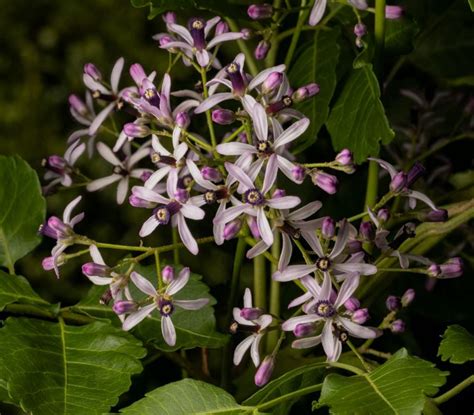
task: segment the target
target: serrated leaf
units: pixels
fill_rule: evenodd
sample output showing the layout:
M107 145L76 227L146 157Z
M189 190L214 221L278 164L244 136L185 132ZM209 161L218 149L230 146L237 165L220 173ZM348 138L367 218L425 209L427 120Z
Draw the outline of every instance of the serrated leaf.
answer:
M392 55L403 55L411 52L414 46L413 44L415 37L419 31L418 25L412 20L406 17L399 19L390 19L386 20L386 29L385 36L384 53Z
M393 139L394 133L390 127L381 102L379 85L370 65L366 65L358 69L354 69L345 84L341 94L332 108L329 118L326 124L332 139L333 146L337 151L347 147L353 152L356 163L361 163L369 156L376 156L379 151L379 142L388 143Z
M211 414L232 415L242 414L245 408L239 405L231 395L222 389L204 382L190 379L185 379L180 381L171 383L147 393L144 398L136 402L130 406L121 410L120 413L131 415L198 415Z
M443 339L440 344L438 352L438 356L440 356L443 361L449 360L450 363L461 364L474 359L474 336L461 326L457 325L450 325L443 335Z
M444 384L447 373L439 370L431 363L415 357L409 356L406 349L401 349L388 360L388 361L368 374L346 377L336 374L331 374L326 377L323 386L319 403L329 406L332 414L341 415L347 414L382 415L411 415L420 414L424 406L426 395L430 396L435 394L440 386Z
M301 152L316 141L318 132L327 119L329 112L329 104L334 92L337 80L336 75L336 67L338 62L340 49L338 44L338 40L340 33L339 29L333 29L328 31L316 30L314 36L313 41L307 44L300 56L297 59L289 72L289 79L291 84L296 87L302 86L309 83L315 82L320 85L320 90L319 94L300 104L294 107L303 113L310 119L311 123L307 131L298 141L297 145L294 149L296 153Z
M38 304L47 305L50 304L38 296L31 287L28 281L24 277L8 274L0 270L0 311L4 309L8 305L14 303Z
M38 229L44 220L46 209L45 201L41 194L41 187L35 171L23 160L17 156L10 157L0 156L0 192L0 266L6 266L12 274L15 262L36 247L39 243Z
M0 332L0 377L7 381L9 394L15 402L19 402L23 410L39 415L68 415L101 414L117 403L119 396L129 388L131 375L141 372L142 366L138 359L145 355L145 351L138 340L129 334L111 326L107 323L98 322L83 326L67 326L61 320L57 323L24 318L9 318Z

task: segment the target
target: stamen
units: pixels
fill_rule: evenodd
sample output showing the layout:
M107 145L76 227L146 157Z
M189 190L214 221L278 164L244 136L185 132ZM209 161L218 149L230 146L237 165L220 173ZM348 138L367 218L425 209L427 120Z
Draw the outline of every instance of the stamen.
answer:
M326 300L322 300L322 301L317 302L315 306L314 305L315 312L318 316L322 317L327 318L334 316L336 314L336 310L331 302Z
M261 192L257 189L249 189L243 194L242 199L244 203L246 203L250 204L254 206L259 206L264 204L265 203L265 199Z
M316 262L316 267L322 271L326 271L330 268L331 264L330 260L326 257L322 257L324 258L319 258Z

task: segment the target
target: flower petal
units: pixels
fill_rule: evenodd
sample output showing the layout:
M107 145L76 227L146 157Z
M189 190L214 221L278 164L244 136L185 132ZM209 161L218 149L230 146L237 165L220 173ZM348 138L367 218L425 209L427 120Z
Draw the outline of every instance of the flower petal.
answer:
M197 206L195 206L189 203L188 203L181 205L181 208L180 213L185 217L189 219L196 220L200 220L204 218L205 214L204 210Z
M315 0L314 4L311 10L309 20L309 25L314 26L318 24L321 20L323 16L326 9L327 1L328 0Z
M103 109L94 119L91 124L89 128L89 135L95 135L97 131L102 124L108 116L113 110L115 106L115 102L112 102Z
M161 319L161 328L163 337L166 343L170 346L174 346L176 343L176 333L174 325L170 317L168 316L163 316Z
M70 220L72 212L74 209L82 199L82 196L78 196L69 203L68 204L64 210L63 215L63 222L67 224L70 223Z
M317 212L322 207L322 203L319 201L314 201L309 203L303 207L293 212L288 215L288 218L294 221L297 220L303 220L311 216Z
M93 245L90 245L89 249L91 257L95 263L102 265L106 265L101 254L100 253L97 247L98 246L91 244Z
M256 368L257 367L258 367L260 363L259 346L261 340L263 336L264 335L260 333L255 336L255 340L253 342L251 346L251 350L250 352L252 360Z
M294 123L283 132L279 137L275 139L274 144L274 149L285 145L295 140L305 132L309 126L310 122L308 118L304 118Z
M239 365L242 360L243 357L247 350L250 348L254 341L255 337L254 335L250 335L240 342L235 349L234 353L233 360L234 365Z
M124 63L124 59L125 58L121 57L115 63L111 73L111 83L112 91L117 94L118 92L118 86L121 74L123 69Z
M182 214L179 213L175 216L177 217L178 231L181 239L183 243L186 247L193 255L197 255L199 251L198 245L191 233Z
M312 323L318 321L322 319L321 317L315 314L308 314L310 315L305 315L301 316L293 317L289 319L282 324L282 330L287 331L293 331L297 325L301 324Z
M231 93L225 92L227 93L216 93L203 101L200 105L195 108L194 113L197 114L204 112L210 109L220 103L227 100L232 99L233 99L233 94Z
M293 265L288 267L284 270L280 272L275 272L272 277L275 281L289 281L301 278L313 272L317 269L315 265Z
M126 197L128 193L129 185L129 177L127 176L125 177L124 177L120 180L117 188L117 192L116 196L117 204L122 205L125 200Z
M87 184L86 189L91 192L99 190L105 187L122 179L122 176L118 174L112 174L112 175L97 179L92 181Z
M321 343L321 335L317 336L315 336L306 338L298 339L292 342L292 348L299 349L311 348Z
M284 197L280 197L269 199L267 201L267 205L275 209L289 209L294 207L301 203L301 199L299 197L295 196L282 196Z
M224 33L214 37L207 45L207 49L210 49L215 46L223 42L239 39L243 37L243 34L239 32L227 32L229 33Z
M174 279L168 286L166 289L166 294L171 296L175 294L181 290L188 282L190 277L190 270L187 266L180 271L178 278Z
M352 295L358 287L360 278L358 274L354 274L346 278L344 282L340 288L337 298L333 306L337 309L343 305Z
M253 182L250 178L241 168L234 164L228 163L230 162L225 162L225 166L226 170L244 186L245 186L246 190L254 188L255 186Z
M200 309L209 303L209 299L207 298L200 298L202 299L190 300L174 300L173 303L178 306L184 309L189 310L196 310Z
M337 235L335 244L329 256L329 258L335 258L342 252L346 245L348 240L349 235L349 231L350 229L347 221L343 219L343 223L342 223Z
M143 224L139 232L139 236L141 237L145 237L151 234L159 225L159 223L155 215L153 215L147 219Z
M275 182L278 173L277 156L273 153L268 160L267 164L263 183L262 188L262 193L265 194L270 190Z
M279 64L281 65L274 66L263 70L254 77L250 82L247 89L251 90L260 85L267 79L270 74L274 72L278 72L280 73L284 72L286 67L284 64Z
M378 337L380 334L379 330L369 327L362 326L353 322L350 320L339 316L337 320L353 337L365 339L374 338Z
M155 288L152 283L145 278L143 276L136 272L132 272L130 276L131 279L138 289L144 293L150 296L156 296L157 293Z
M194 43L193 39L189 31L183 26L176 24L172 23L168 25L168 30L177 34L183 38L189 45L193 45Z
M141 308L137 311L130 314L124 321L122 325L122 329L126 331L130 330L138 324L149 315L150 315L153 310L157 308L155 303L152 304L148 305Z
M258 229L262 239L266 244L270 246L272 245L274 240L273 235L273 233L267 218L263 209L259 208L258 210L257 208L257 223Z
M256 153L257 151L255 147L249 144L237 142L228 143L220 144L216 147L217 152L223 155L230 155L232 156L237 155L241 155L245 153Z

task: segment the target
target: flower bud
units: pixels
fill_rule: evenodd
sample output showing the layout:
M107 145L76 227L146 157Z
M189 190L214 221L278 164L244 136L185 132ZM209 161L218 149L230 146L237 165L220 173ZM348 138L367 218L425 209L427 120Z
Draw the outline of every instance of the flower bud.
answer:
M347 166L345 165L350 165L353 163L353 159L352 154L349 149L344 149L336 155L335 161L337 161L340 165Z
M94 79L95 81L99 81L103 78L102 77L101 73L94 64L90 63L86 63L84 66L84 73L88 75Z
M163 20L167 25L169 24L173 24L177 23L177 16L175 12L170 11L165 13L162 16Z
M398 320L393 321L390 326L390 330L395 334L399 334L404 332L406 326L404 321L400 319L396 319Z
M232 124L235 120L235 115L233 111L226 109L216 109L212 111L212 120L216 123L222 125L227 125Z
M164 283L167 284L171 283L174 279L174 269L172 266L166 265L162 270L162 278Z
M42 261L42 266L43 270L48 271L53 270L54 268L54 261L52 256L48 257L45 257Z
M435 278L441 275L441 269L439 265L435 264L432 264L428 267L427 272L428 276Z
M75 94L71 94L68 99L70 107L72 109L78 113L83 116L87 115L89 111L87 107L83 101L76 95Z
M267 94L278 89L282 83L283 81L283 74L280 72L275 71L271 73L270 73L263 83L262 86L262 92L263 94Z
M254 380L256 385L260 387L264 385L269 381L274 369L274 357L271 355L267 355L263 361L260 365L255 375Z
M237 219L235 219L225 225L223 233L223 236L225 240L229 240L235 237L239 232L242 226L242 224L241 220Z
M254 217L250 217L248 220L248 222L249 228L254 239L260 239L261 237L258 227L256 219Z
M278 198L286 196L286 191L283 189L275 189L275 190L272 195L272 198Z
M263 3L265 4L253 4L248 7L247 12L248 15L251 19L256 20L267 19L271 17L273 13L273 8L271 4Z
M336 177L319 170L315 169L310 173L312 180L313 184L314 184L329 194L334 194L337 190L338 181Z
M375 230L374 226L372 222L366 221L362 221L359 227L359 233L363 240L368 241L373 241L375 237Z
M135 83L139 86L141 86L143 81L147 76L141 64L137 63L130 65L130 69L129 72L131 76Z
M302 102L310 98L319 93L320 89L319 85L315 83L311 83L297 89L292 95L291 97L293 101L297 103Z
M243 36L242 39L244 40L248 40L252 38L253 37L253 33L251 29L247 28L242 28L241 31L240 31Z
M139 197L132 194L132 195L129 196L129 202L131 206L139 208L146 208L148 209L156 207L156 203L142 199Z
M222 177L218 169L211 167L206 166L201 169L201 173L204 179L214 182L218 182L222 180Z
M302 324L297 324L293 330L294 335L297 337L303 337L308 336L314 333L315 331L315 327L313 323L300 323Z
M123 314L132 312L136 310L137 309L137 305L134 301L130 301L122 300L124 301L119 301L115 302L112 308L114 312L118 315L122 315Z
M439 209L435 210L432 210L427 213L425 217L425 220L429 222L445 222L448 218L448 213L446 209Z
M403 8L401 6L389 5L385 7L385 15L386 19L393 20L394 20L398 19L402 17L404 12Z
M220 21L216 26L215 33L216 36L229 32L229 28L228 24L224 21Z
M303 181L305 177L306 173L306 169L305 168L301 166L295 165L295 167L291 169L291 175L294 180L299 183Z
M263 313L263 310L259 308L251 307L253 308L247 307L245 307L240 310L240 316L245 319L248 320L255 320L259 318Z
M176 124L181 128L185 129L189 126L190 122L190 118L187 112L179 112L176 116Z
M321 231L323 236L324 237L328 239L332 238L335 234L335 226L336 224L334 219L330 217L325 217L322 223Z
M407 181L406 185L407 187L411 187L421 176L425 174L426 170L424 166L420 163L416 162L408 172L407 175Z
M173 39L171 36L165 35L163 36L161 36L158 41L161 48L164 48L165 46L173 41ZM175 50L174 48L170 48L172 49L168 49L171 51Z
M55 216L53 216L48 219L47 224L49 228L56 232L56 238L61 239L61 238L65 238L73 233L72 229L69 225L65 224L62 220Z
M403 172L398 172L392 179L390 183L390 190L396 193L398 193L405 189L407 185L407 174Z
M261 60L265 59L269 51L271 46L270 42L269 42L265 40L261 40L257 45L257 46L254 52L254 55L257 60Z
M149 127L148 127L144 125L132 123L128 123L124 125L123 130L126 136L129 137L135 138L136 137L145 137L149 135L150 135L151 131L150 131Z
M92 262L90 262L82 265L82 270L83 274L90 277L91 276L107 277L110 276L111 268L105 265Z
M355 35L355 36L359 38L364 36L367 32L367 30L366 26L362 23L359 23L355 25L353 30Z
M458 257L450 258L446 263L439 265L441 273L440 278L455 278L461 276L463 272L464 267L462 259Z
M389 311L395 311L399 310L401 306L401 302L400 298L396 296L391 295L387 297L386 302L386 306Z
M381 208L377 213L377 217L380 222L383 223L387 222L390 218L390 212L388 208Z
M402 307L406 307L412 303L415 298L415 290L411 288L406 290L401 299L401 301Z
M360 324L364 324L369 318L368 308L362 308L357 310L352 314L351 319L354 323Z
M357 298L353 297L351 297L344 303L344 307L349 311L354 312L360 308L360 302Z

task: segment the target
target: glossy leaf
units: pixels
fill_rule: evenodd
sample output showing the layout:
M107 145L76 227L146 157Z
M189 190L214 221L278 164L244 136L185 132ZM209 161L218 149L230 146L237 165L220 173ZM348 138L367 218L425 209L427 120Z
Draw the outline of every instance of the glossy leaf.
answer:
M320 88L319 94L294 107L302 112L310 119L311 123L308 129L305 133L299 140L295 150L296 153L301 152L316 141L318 132L327 119L329 112L329 104L333 95L336 85L336 68L339 56L339 50L338 39L341 32L337 29L333 29L328 31L319 30L315 31L313 40L303 48L303 51L296 60L288 74L291 85L296 88L312 82L319 84Z
M145 354L140 342L128 334L105 323L99 322L83 326L66 326L63 321L52 322L23 318L9 318L0 332L0 377L7 381L9 394L15 402L19 402L23 410L39 415L66 415L101 414L117 403L119 396L129 389L131 375L141 372L142 367L139 361Z
M0 192L0 265L8 268L12 274L15 262L36 247L40 241L37 230L45 218L45 201L41 194L41 187L35 171L23 160L17 156L10 157L0 156Z
M405 349L401 349L385 363L368 374L349 377L342 376L338 374L331 374L327 376L324 382L319 404L328 405L332 414L340 415L347 414L354 414L354 409L357 408L357 413L365 414L390 415L396 414L405 415L421 414L426 399L426 395L431 396L435 394L440 386L444 384L447 373L439 370L431 363L409 355Z
M38 304L48 305L48 303L37 295L31 287L29 283L24 277L8 274L0 270L0 311L9 304L15 303Z
M381 102L379 85L370 65L366 65L358 69L354 69L347 80L341 93L331 111L327 124L332 140L333 145L336 150L347 148L353 152L356 163L361 163L369 156L378 155L380 142L386 144L392 140L394 133L390 127Z
M130 406L121 410L120 413L128 415L189 415L206 414L235 415L245 413L244 408L238 404L232 396L224 390L212 385L200 381L189 379L183 379L183 380L160 387L146 394L144 398L136 402Z
M444 362L448 360L452 363L459 364L474 360L474 336L461 326L457 325L453 325L448 327L443 335L443 339L440 344L438 352L438 357L439 355Z

